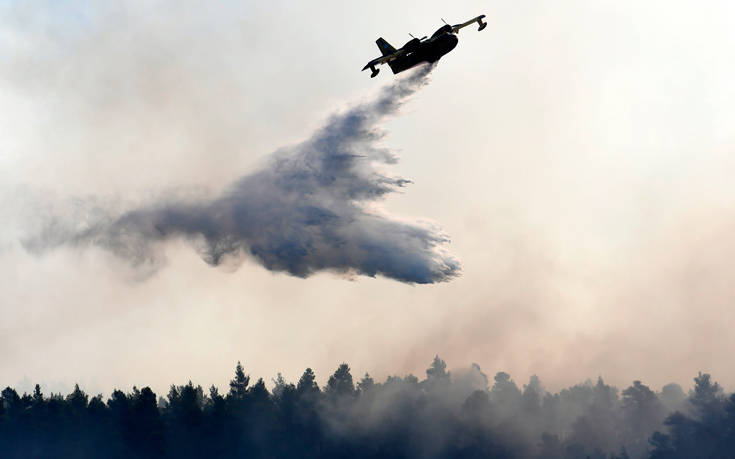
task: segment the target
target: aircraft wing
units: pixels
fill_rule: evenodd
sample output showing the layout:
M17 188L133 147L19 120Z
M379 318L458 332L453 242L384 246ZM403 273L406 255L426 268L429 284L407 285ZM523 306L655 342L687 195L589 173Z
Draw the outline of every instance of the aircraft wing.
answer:
M401 56L405 52L401 49L394 53L380 57L370 61L362 70L365 70L372 67L389 62Z
M479 31L483 30L488 24L482 20L487 16L483 15L474 18L464 23L455 25L452 26L452 33L458 33L460 29L464 28L476 22L479 26L478 32Z

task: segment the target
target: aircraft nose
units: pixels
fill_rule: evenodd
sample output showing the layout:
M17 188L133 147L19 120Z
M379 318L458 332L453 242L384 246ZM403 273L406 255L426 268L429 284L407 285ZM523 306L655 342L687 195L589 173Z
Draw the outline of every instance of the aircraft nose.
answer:
M450 51L456 47L458 43L458 38L455 34L451 34L447 36L449 39L447 45L447 51Z

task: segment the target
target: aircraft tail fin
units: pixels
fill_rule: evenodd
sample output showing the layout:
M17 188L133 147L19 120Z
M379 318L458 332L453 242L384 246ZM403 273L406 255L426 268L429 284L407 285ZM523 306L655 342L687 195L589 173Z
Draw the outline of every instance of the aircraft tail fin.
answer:
M381 37L376 40L376 43L382 54L384 56L392 54L396 52L396 49L385 40Z

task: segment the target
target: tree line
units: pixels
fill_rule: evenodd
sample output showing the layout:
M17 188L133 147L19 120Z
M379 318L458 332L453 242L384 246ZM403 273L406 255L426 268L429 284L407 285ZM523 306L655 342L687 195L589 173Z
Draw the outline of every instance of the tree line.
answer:
M5 458L262 458L315 457L326 458L441 457L462 458L650 458L655 459L735 457L735 395L728 396L708 374L698 374L688 395L677 384L669 384L657 393L638 381L621 391L597 378L553 393L546 391L536 376L520 387L504 372L497 373L491 382L478 366L448 373L445 362L436 356L422 380L412 375L388 377L382 384L366 374L355 384L348 364L341 364L323 387L318 386L315 373L307 368L296 384L286 382L279 373L270 391L261 377L253 384L239 361L226 394L214 386L205 391L199 384L172 385L165 397L157 395L148 387L125 392L116 389L105 401L101 395L90 397L77 385L69 395L43 394L38 384L30 395L6 387L0 397L0 457Z

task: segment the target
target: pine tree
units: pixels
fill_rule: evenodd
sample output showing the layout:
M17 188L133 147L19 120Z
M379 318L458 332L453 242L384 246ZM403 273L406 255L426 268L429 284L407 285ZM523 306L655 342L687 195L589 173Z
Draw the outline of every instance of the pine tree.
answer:
M9 387L3 390L1 394L7 411L11 417L17 414L22 411L21 400L19 394L13 389Z
M297 392L301 395L321 392L315 380L315 374L311 368L307 368L302 375L297 385Z
M450 375L446 370L446 362L441 359L436 355L429 369L426 370L427 380L445 380L449 379Z
M446 371L446 362L441 359L436 355L430 367L426 370L427 380L423 383L428 390L432 390L443 387L447 387L450 383L450 373Z
M240 361L238 361L235 371L235 378L231 380L229 384L230 388L229 397L238 400L243 400L247 393L247 388L249 383L250 377L244 374L244 370L242 366Z
M34 404L41 404L43 401L43 395L39 384L35 384L34 391L32 396L33 398Z
M360 393L364 394L368 393L375 388L375 384L373 378L366 372L364 376L357 386Z
M335 372L329 379L327 385L327 392L334 396L349 396L354 395L355 389L352 376L348 364L342 363Z
M73 392L67 396L66 400L73 410L77 412L81 412L87 408L88 404L88 396L85 392L81 390L78 384L76 384Z

